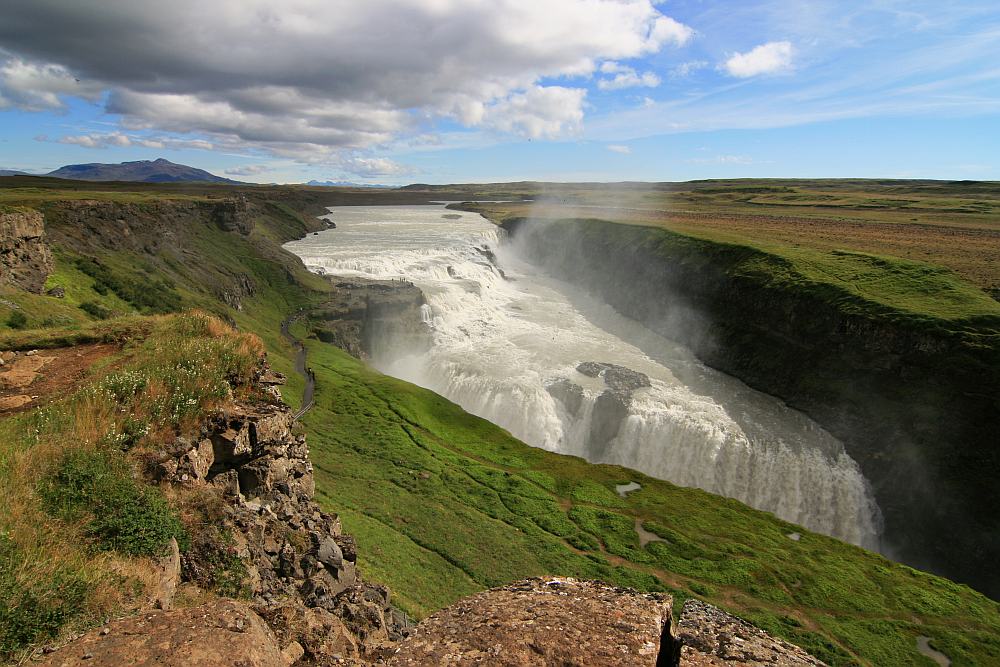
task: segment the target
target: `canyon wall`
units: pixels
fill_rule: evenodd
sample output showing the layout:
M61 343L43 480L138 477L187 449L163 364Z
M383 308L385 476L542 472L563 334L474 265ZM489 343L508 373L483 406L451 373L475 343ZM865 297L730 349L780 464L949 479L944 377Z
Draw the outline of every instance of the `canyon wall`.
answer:
M45 239L45 229L43 216L36 211L27 209L13 209L5 211L0 210L0 286L5 285L16 287L35 293L41 293L47 277L52 270L52 260L50 251Z
M659 229L588 220L538 221L514 219L503 222L520 253L553 275L581 287L660 334L685 344L709 365L740 378L752 387L779 397L807 414L841 440L871 483L885 520L883 549L893 557L967 583L995 597L1000 595L1000 575L993 565L1000 554L1000 526L993 510L1000 498L994 476L1000 465L995 423L998 413L1000 347L987 327L975 322L948 323L878 311L829 285L800 282L793 288L775 277L793 271L788 261L752 248L698 240Z

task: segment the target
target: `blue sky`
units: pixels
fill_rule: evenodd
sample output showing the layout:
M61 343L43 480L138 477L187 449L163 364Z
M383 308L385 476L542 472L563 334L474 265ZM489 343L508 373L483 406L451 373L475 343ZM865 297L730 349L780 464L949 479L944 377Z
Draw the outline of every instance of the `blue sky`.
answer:
M1000 6L995 2L650 2L646 0L371 0L367 3L309 0L270 3L259 0L128 4L82 0L5 0L5 20L0 23L0 168L42 172L70 163L165 158L251 182L298 182L316 178L384 183L537 180L675 180L742 177L887 177L1000 180Z

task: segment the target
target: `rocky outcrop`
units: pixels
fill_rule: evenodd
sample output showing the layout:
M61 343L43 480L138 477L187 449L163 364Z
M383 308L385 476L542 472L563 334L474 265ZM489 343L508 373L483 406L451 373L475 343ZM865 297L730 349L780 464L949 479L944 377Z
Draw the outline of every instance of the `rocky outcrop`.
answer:
M240 273L233 276L231 280L226 284L220 287L217 293L218 298L231 307L238 311L242 311L243 307L243 301L256 295L257 293L257 285L253 278L244 273Z
M623 666L659 665L658 657L663 650L672 656L675 647L669 634L672 602L669 595L643 594L601 583L551 577L523 581L466 598L423 621L390 660L390 665L504 665Z
M729 666L817 667L824 664L794 645L780 640L704 602L687 600L679 624L673 627L671 595L638 592L597 582L555 577L546 577L527 580L468 597L423 621L390 658L389 665L497 665L516 667L557 665L611 667Z
M37 211L26 209L18 209L6 212L0 211L0 286L8 285L36 293L42 293L47 278L53 268L51 253L45 238L45 228L43 216Z
M695 667L713 667L717 666L752 667L760 665L772 665L776 667L816 667L824 664L798 647L773 637L740 619L704 602L692 599L685 602L675 635L680 648L679 664Z
M203 201L184 199L160 199L138 203L119 201L85 200L65 200L46 206L46 217L51 220L52 232L56 241L68 245L79 251L92 250L129 250L154 254L164 248L176 248L192 231L191 221L216 226L224 231L250 235L254 226L254 211L244 197Z
M388 588L364 582L358 569L355 539L343 533L339 518L323 511L313 500L315 485L305 436L292 434L292 412L279 398L273 385L266 390L273 401L239 405L210 417L196 438L177 438L172 445L156 454L150 462L152 476L159 482L215 497L222 502L219 516L192 535L191 547L182 557L183 579L207 589L223 587L228 594L246 595L259 613L276 626L282 636L300 644L306 659L321 662L336 655L345 660L373 660L407 631L405 617L391 607ZM278 375L266 372L267 383L280 382Z
M293 663L288 659L295 653L283 654L274 634L261 618L244 604L230 600L218 600L201 606L169 611L151 611L113 622L106 626L89 632L78 639L43 657L37 664L46 667L118 667L125 664L140 667L185 667L191 665L210 667L286 667Z
M249 235L255 226L248 202L245 196L241 195L208 205L211 207L211 214L216 224L224 231L237 232L244 235Z
M313 332L319 339L337 346L358 358L388 362L400 355L419 353L429 348L431 342L430 329L423 319L422 308L426 302L421 290L411 283L404 281L383 281L354 278L348 280L331 278L335 289L331 299L309 312L310 324Z

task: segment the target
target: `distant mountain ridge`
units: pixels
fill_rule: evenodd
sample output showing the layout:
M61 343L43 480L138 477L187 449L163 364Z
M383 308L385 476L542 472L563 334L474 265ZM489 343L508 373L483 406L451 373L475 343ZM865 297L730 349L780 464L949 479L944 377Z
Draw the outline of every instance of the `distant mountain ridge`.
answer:
M134 161L115 164L93 163L67 165L46 174L51 177L87 181L122 181L156 183L179 182L206 182L236 184L241 182L217 176L204 170L171 162L161 158L151 161Z

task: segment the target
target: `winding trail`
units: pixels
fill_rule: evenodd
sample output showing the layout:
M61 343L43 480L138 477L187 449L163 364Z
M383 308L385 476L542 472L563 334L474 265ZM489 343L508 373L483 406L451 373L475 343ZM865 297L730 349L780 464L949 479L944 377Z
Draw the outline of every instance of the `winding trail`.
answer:
M293 422L298 420L314 405L315 375L311 368L306 367L307 351L303 343L289 332L291 324L304 315L302 310L281 322L281 334L296 350L296 356L294 364L295 370L306 380L300 408L293 416Z

